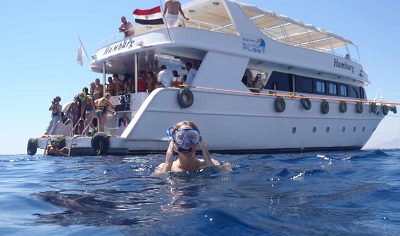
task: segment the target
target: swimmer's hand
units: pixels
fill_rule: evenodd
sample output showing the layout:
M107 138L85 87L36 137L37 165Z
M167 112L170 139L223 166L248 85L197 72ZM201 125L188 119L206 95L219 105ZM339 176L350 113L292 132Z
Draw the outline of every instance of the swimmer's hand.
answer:
M210 156L210 154L205 142L203 138L201 140L202 152L204 161L206 164L206 166L215 166L215 164Z
M174 146L174 142L170 142L169 145L166 155L166 157L165 162L160 165L157 169L156 172L161 173L165 173L171 171L171 170L174 160L173 150Z

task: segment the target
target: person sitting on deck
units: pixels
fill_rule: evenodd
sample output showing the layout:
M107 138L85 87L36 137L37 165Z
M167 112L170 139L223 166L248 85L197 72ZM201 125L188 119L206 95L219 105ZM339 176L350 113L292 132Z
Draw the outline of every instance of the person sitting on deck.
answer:
M47 145L44 156L64 156L68 157L69 149L70 148L64 147L60 149L59 148L59 142L52 142L51 144Z

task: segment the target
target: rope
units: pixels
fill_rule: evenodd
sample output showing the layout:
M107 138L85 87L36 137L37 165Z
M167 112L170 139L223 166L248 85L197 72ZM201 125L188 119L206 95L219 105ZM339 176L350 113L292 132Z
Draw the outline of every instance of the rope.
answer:
M392 105L400 105L400 102L386 102L370 100L355 99L339 98L316 97L311 96L297 95L293 94L295 93L288 94L270 93L272 94L262 93L255 93L259 96L272 97L277 97L292 98L290 99L297 98L307 98L311 100L315 100L338 101L354 102L371 103L381 104ZM217 88L213 88L198 86L191 86L194 88L206 90L207 90L236 93L241 94L256 94L253 92L249 92L234 90L221 89Z

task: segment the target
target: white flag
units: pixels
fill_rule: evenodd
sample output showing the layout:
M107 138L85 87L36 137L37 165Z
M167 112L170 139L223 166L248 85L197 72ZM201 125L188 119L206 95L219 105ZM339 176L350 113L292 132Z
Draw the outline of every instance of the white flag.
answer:
M87 56L87 55L84 48L82 43L80 39L79 38L78 54L77 59L77 63L81 65L82 67L83 63L83 57L86 56Z

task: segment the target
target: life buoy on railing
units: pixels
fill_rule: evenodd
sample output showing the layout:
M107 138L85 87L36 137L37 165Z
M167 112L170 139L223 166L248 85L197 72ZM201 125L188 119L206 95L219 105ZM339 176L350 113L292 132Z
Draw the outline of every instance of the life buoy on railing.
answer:
M347 103L344 101L340 101L339 106L339 110L341 113L345 113L347 110Z
M302 107L306 110L310 110L312 105L310 99L308 98L301 98L300 100Z
M107 134L103 132L98 132L94 134L91 140L91 145L96 155L105 155L108 153L109 145L109 138Z
M359 113L363 113L363 103L361 102L357 102L356 105L356 112Z
M275 110L278 112L283 112L285 109L286 103L285 105L285 100L281 97L277 97L275 100Z
M395 115L397 112L397 107L394 105L391 109L391 110Z
M193 93L188 89L190 88L186 88L184 89L180 89L178 93L178 101L179 105L183 108L187 108L191 106L192 105L194 101L194 97Z
M323 114L327 114L329 111L329 104L326 100L322 100L321 105L321 113Z
M377 111L377 107L376 103L371 103L370 106L370 110L372 113L376 113Z
M27 149L27 154L30 155L35 155L37 151L38 146L37 144L37 140L39 139L35 138L31 138L28 140Z
M384 115L387 115L389 111L389 107L387 105L383 105L382 107L382 111Z

